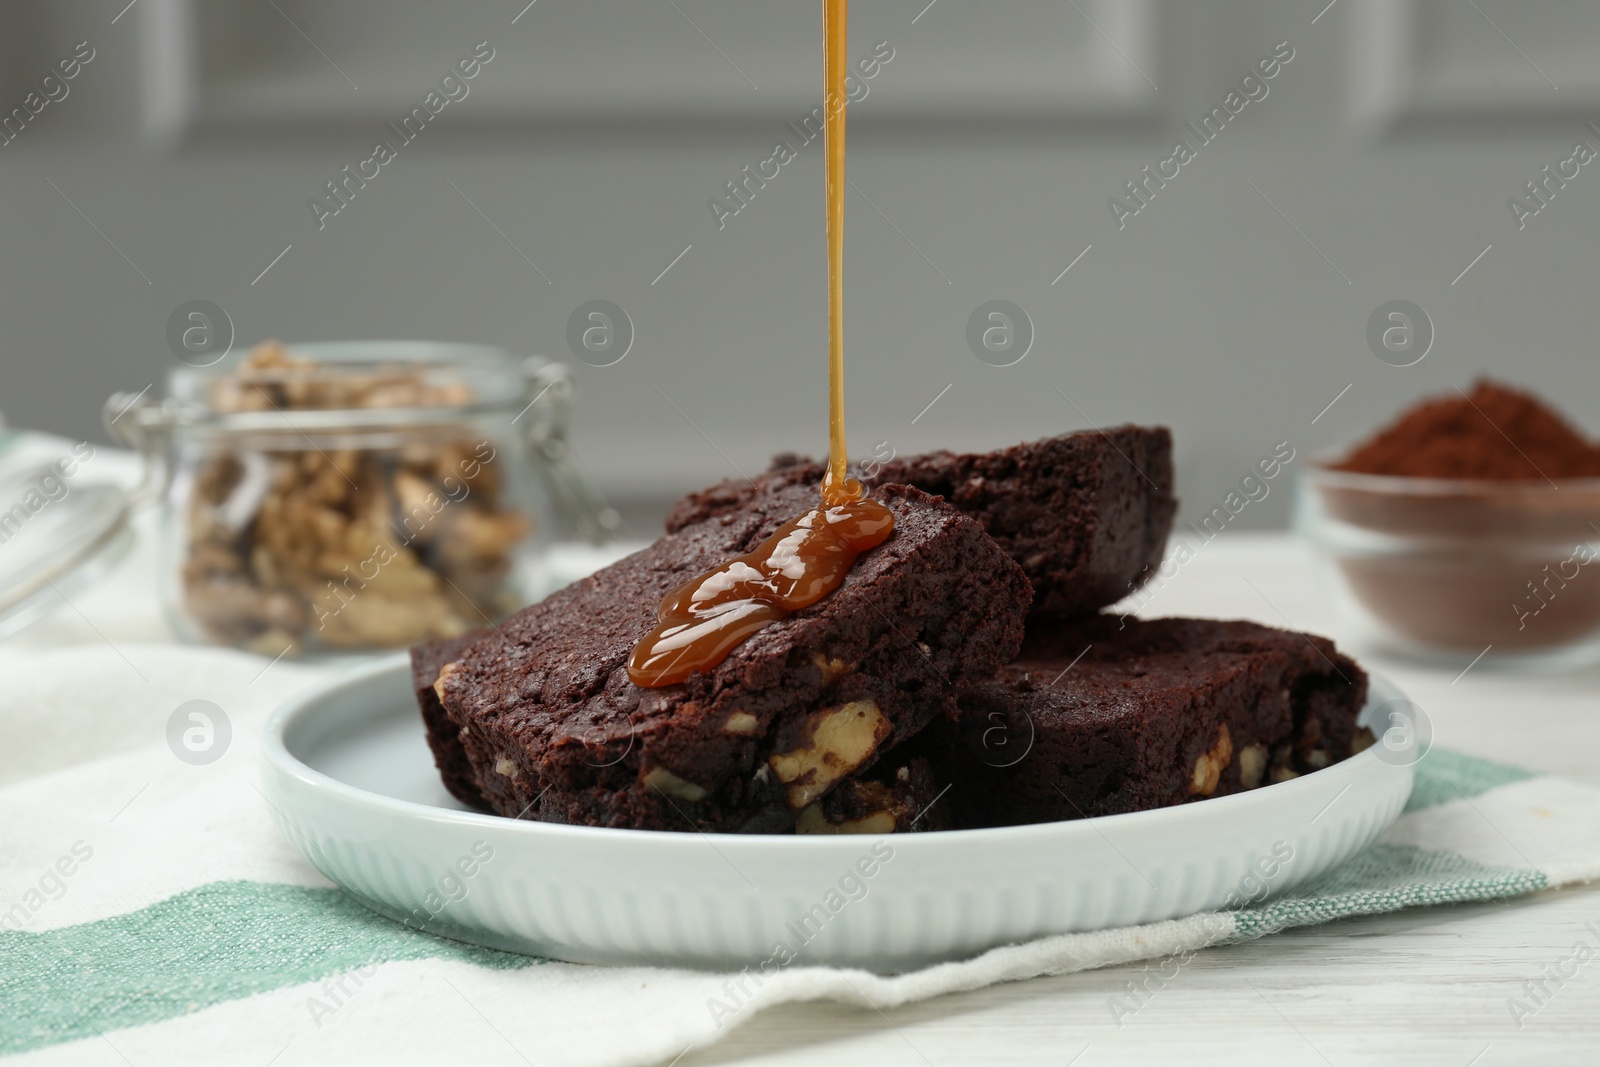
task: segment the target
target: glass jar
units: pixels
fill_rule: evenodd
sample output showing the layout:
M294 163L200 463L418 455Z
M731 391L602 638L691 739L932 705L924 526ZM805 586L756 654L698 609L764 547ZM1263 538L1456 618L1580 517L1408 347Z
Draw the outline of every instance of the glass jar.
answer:
M146 495L162 499L163 515L158 581L164 607L177 631L188 640L231 645L269 656L400 648L492 624L541 593L539 561L552 514L585 540L602 543L618 520L573 463L566 442L574 387L566 366L485 347L424 342L357 342L285 347L269 342L206 367L178 367L169 374L165 399L114 395L105 407L109 430L146 457Z

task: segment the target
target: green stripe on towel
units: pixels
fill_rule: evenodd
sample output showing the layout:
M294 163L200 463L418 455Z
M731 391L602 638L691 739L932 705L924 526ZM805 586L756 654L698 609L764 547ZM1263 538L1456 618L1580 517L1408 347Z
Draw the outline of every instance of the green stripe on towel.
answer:
M337 889L244 882L219 882L205 885L128 914L41 933L0 930L0 1054L10 1054L176 1017L224 1002L328 977L384 961L453 958L496 969L517 969L548 961L465 945L422 933L373 913Z
M1411 812L1458 800L1474 798L1493 789L1536 777L1535 773L1521 768L1461 754L1448 749L1434 748L1426 752L1416 767L1413 790L1403 812Z
M1236 933L1226 940L1230 943L1250 940L1279 930L1358 916L1391 912L1412 907L1502 899L1548 888L1547 876L1535 869L1484 865L1453 852L1379 842L1306 887L1258 906L1235 912Z

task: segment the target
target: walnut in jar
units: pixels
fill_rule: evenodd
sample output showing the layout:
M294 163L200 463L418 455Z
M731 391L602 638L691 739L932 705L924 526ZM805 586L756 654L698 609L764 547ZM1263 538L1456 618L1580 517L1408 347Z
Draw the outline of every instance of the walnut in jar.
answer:
M514 607L506 590L516 548L531 529L527 515L505 505L498 450L464 421L372 426L355 411L460 406L472 398L461 383L430 383L421 368L323 366L271 342L258 346L234 373L211 384L210 403L221 414L281 411L286 427L231 439L196 467L187 515L188 543L181 575L184 608L210 638L274 656L288 650L394 648L454 634L499 618ZM315 437L289 424L288 412L352 410L351 427L318 428Z

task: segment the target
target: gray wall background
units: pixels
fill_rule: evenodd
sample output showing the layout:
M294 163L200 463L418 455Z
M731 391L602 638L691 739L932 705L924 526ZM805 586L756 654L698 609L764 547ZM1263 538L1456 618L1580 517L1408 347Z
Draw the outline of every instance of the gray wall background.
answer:
M1542 391L1592 428L1600 426L1600 369L1592 356L1600 167L1585 167L1520 232L1506 201L1583 141L1600 148L1600 18L1592 4L1490 0L1086 3L856 0L850 54L888 39L896 53L851 112L846 285L851 451L986 448L1091 424L1166 422L1176 431L1185 514L1206 512L1278 440L1307 455L1351 440L1413 400L1491 373ZM10 424L97 439L103 397L158 381L173 362L163 332L175 306L202 297L228 309L242 342L387 337L466 340L561 356L572 309L600 297L626 308L638 335L629 357L608 369L580 366L579 456L610 494L641 516L684 489L764 465L771 452L824 449L826 349L821 142L808 147L720 231L706 202L818 102L820 4L710 0L556 0L450 3L88 0L10 4L0 19L0 102L9 110L83 39L97 56L0 156L0 407ZM306 204L481 39L497 52L470 88L320 232ZM1254 62L1287 39L1296 58L1121 231L1105 202L1217 105ZM1020 304L1037 332L1027 358L1003 369L979 362L965 342L967 316L992 297ZM1427 358L1405 369L1380 363L1364 340L1369 315L1395 297L1422 305L1437 331ZM1240 526L1282 525L1290 496L1284 484L1240 517Z

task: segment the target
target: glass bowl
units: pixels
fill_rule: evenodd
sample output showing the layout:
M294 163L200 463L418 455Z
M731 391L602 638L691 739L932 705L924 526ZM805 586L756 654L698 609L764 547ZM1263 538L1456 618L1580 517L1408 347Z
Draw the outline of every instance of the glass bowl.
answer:
M1325 461L1313 461L1300 478L1295 528L1334 564L1354 602L1393 647L1410 651L1503 657L1600 653L1600 478L1571 479L1560 482L1438 479L1362 474L1332 469Z

